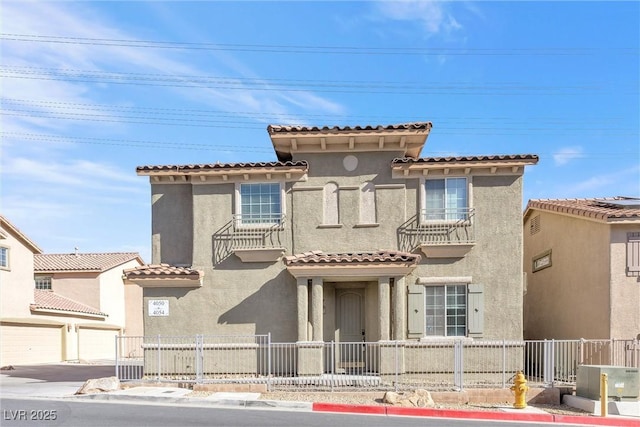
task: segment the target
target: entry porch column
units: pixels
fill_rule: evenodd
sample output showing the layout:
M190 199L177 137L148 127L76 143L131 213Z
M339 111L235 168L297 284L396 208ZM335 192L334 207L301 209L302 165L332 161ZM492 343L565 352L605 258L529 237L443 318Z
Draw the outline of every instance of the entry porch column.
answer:
M299 277L297 280L297 313L298 341L303 342L308 340L308 278Z
M380 277L378 280L378 298L379 308L378 312L379 316L379 327L380 335L379 339L382 341L388 341L390 337L390 277Z
M323 279L319 277L314 277L312 280L312 288L311 297L312 301L311 312L311 318L313 338L313 342L324 342L323 329Z

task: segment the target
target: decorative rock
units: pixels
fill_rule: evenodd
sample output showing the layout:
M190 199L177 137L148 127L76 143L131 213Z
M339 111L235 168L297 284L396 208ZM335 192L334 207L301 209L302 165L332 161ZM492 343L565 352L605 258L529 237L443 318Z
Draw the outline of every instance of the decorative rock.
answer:
M120 383L116 375L111 377L107 377L95 379L90 379L85 382L75 394L77 395L82 394L88 394L113 391L120 389Z
M423 408L436 406L428 390L418 389L412 392L404 393L386 392L383 398L383 402L396 406L409 407L418 407Z

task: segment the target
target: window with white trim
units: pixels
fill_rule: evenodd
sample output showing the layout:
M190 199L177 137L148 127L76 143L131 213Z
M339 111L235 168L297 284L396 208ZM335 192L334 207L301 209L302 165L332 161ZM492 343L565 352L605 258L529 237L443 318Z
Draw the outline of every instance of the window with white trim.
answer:
M239 210L239 225L254 225L258 226L263 225L276 225L281 224L283 211L282 208L282 193L280 183L241 183L239 190L240 203Z
M467 298L466 285L448 285L444 286L431 286L425 287L425 336L466 336Z
M484 286L481 284L456 282L424 285L420 284L408 286L407 305L407 338L442 337L461 337L482 338L484 329Z
M627 276L640 276L640 232L629 232L627 235L627 263L626 268L627 272Z
M7 269L9 269L9 248L7 247L0 247L0 268Z
M46 290L51 290L52 288L52 280L50 276L35 276L35 289Z
M469 207L467 185L467 178L456 178L430 179L425 180L425 199L423 220L428 221L441 221L464 220L468 219Z

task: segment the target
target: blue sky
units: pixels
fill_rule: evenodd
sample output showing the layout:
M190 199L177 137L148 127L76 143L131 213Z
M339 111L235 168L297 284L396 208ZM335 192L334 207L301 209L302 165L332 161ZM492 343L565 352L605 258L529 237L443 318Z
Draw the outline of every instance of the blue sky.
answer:
M430 2L426 1L356 2L152 2L32 2L4 0L1 5L1 213L49 253L134 251L150 262L150 188L147 178L134 174L138 165L263 161L276 160L266 130L268 124L357 125L431 121L434 126L421 156L538 153L541 162L526 170L523 199L593 197L623 195L640 197L640 2Z

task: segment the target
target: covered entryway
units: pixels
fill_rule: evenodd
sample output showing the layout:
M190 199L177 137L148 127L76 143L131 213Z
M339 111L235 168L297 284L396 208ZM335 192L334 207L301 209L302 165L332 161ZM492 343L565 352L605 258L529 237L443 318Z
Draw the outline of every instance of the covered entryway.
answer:
M54 324L50 325L39 325L11 323L3 323L0 328L0 333L2 337L1 366L12 365L19 365L58 362L63 361L63 326Z
M336 347L336 353L337 367L339 371L349 372L355 369L360 370L364 367L365 355L365 346L356 344L365 340L366 335L364 314L365 310L365 291L363 287L357 289L336 289L336 337L338 342L345 343Z
M120 334L118 329L105 329L93 328L86 326L80 326L78 330L78 349L79 359L84 360L111 359L115 359L115 337Z

